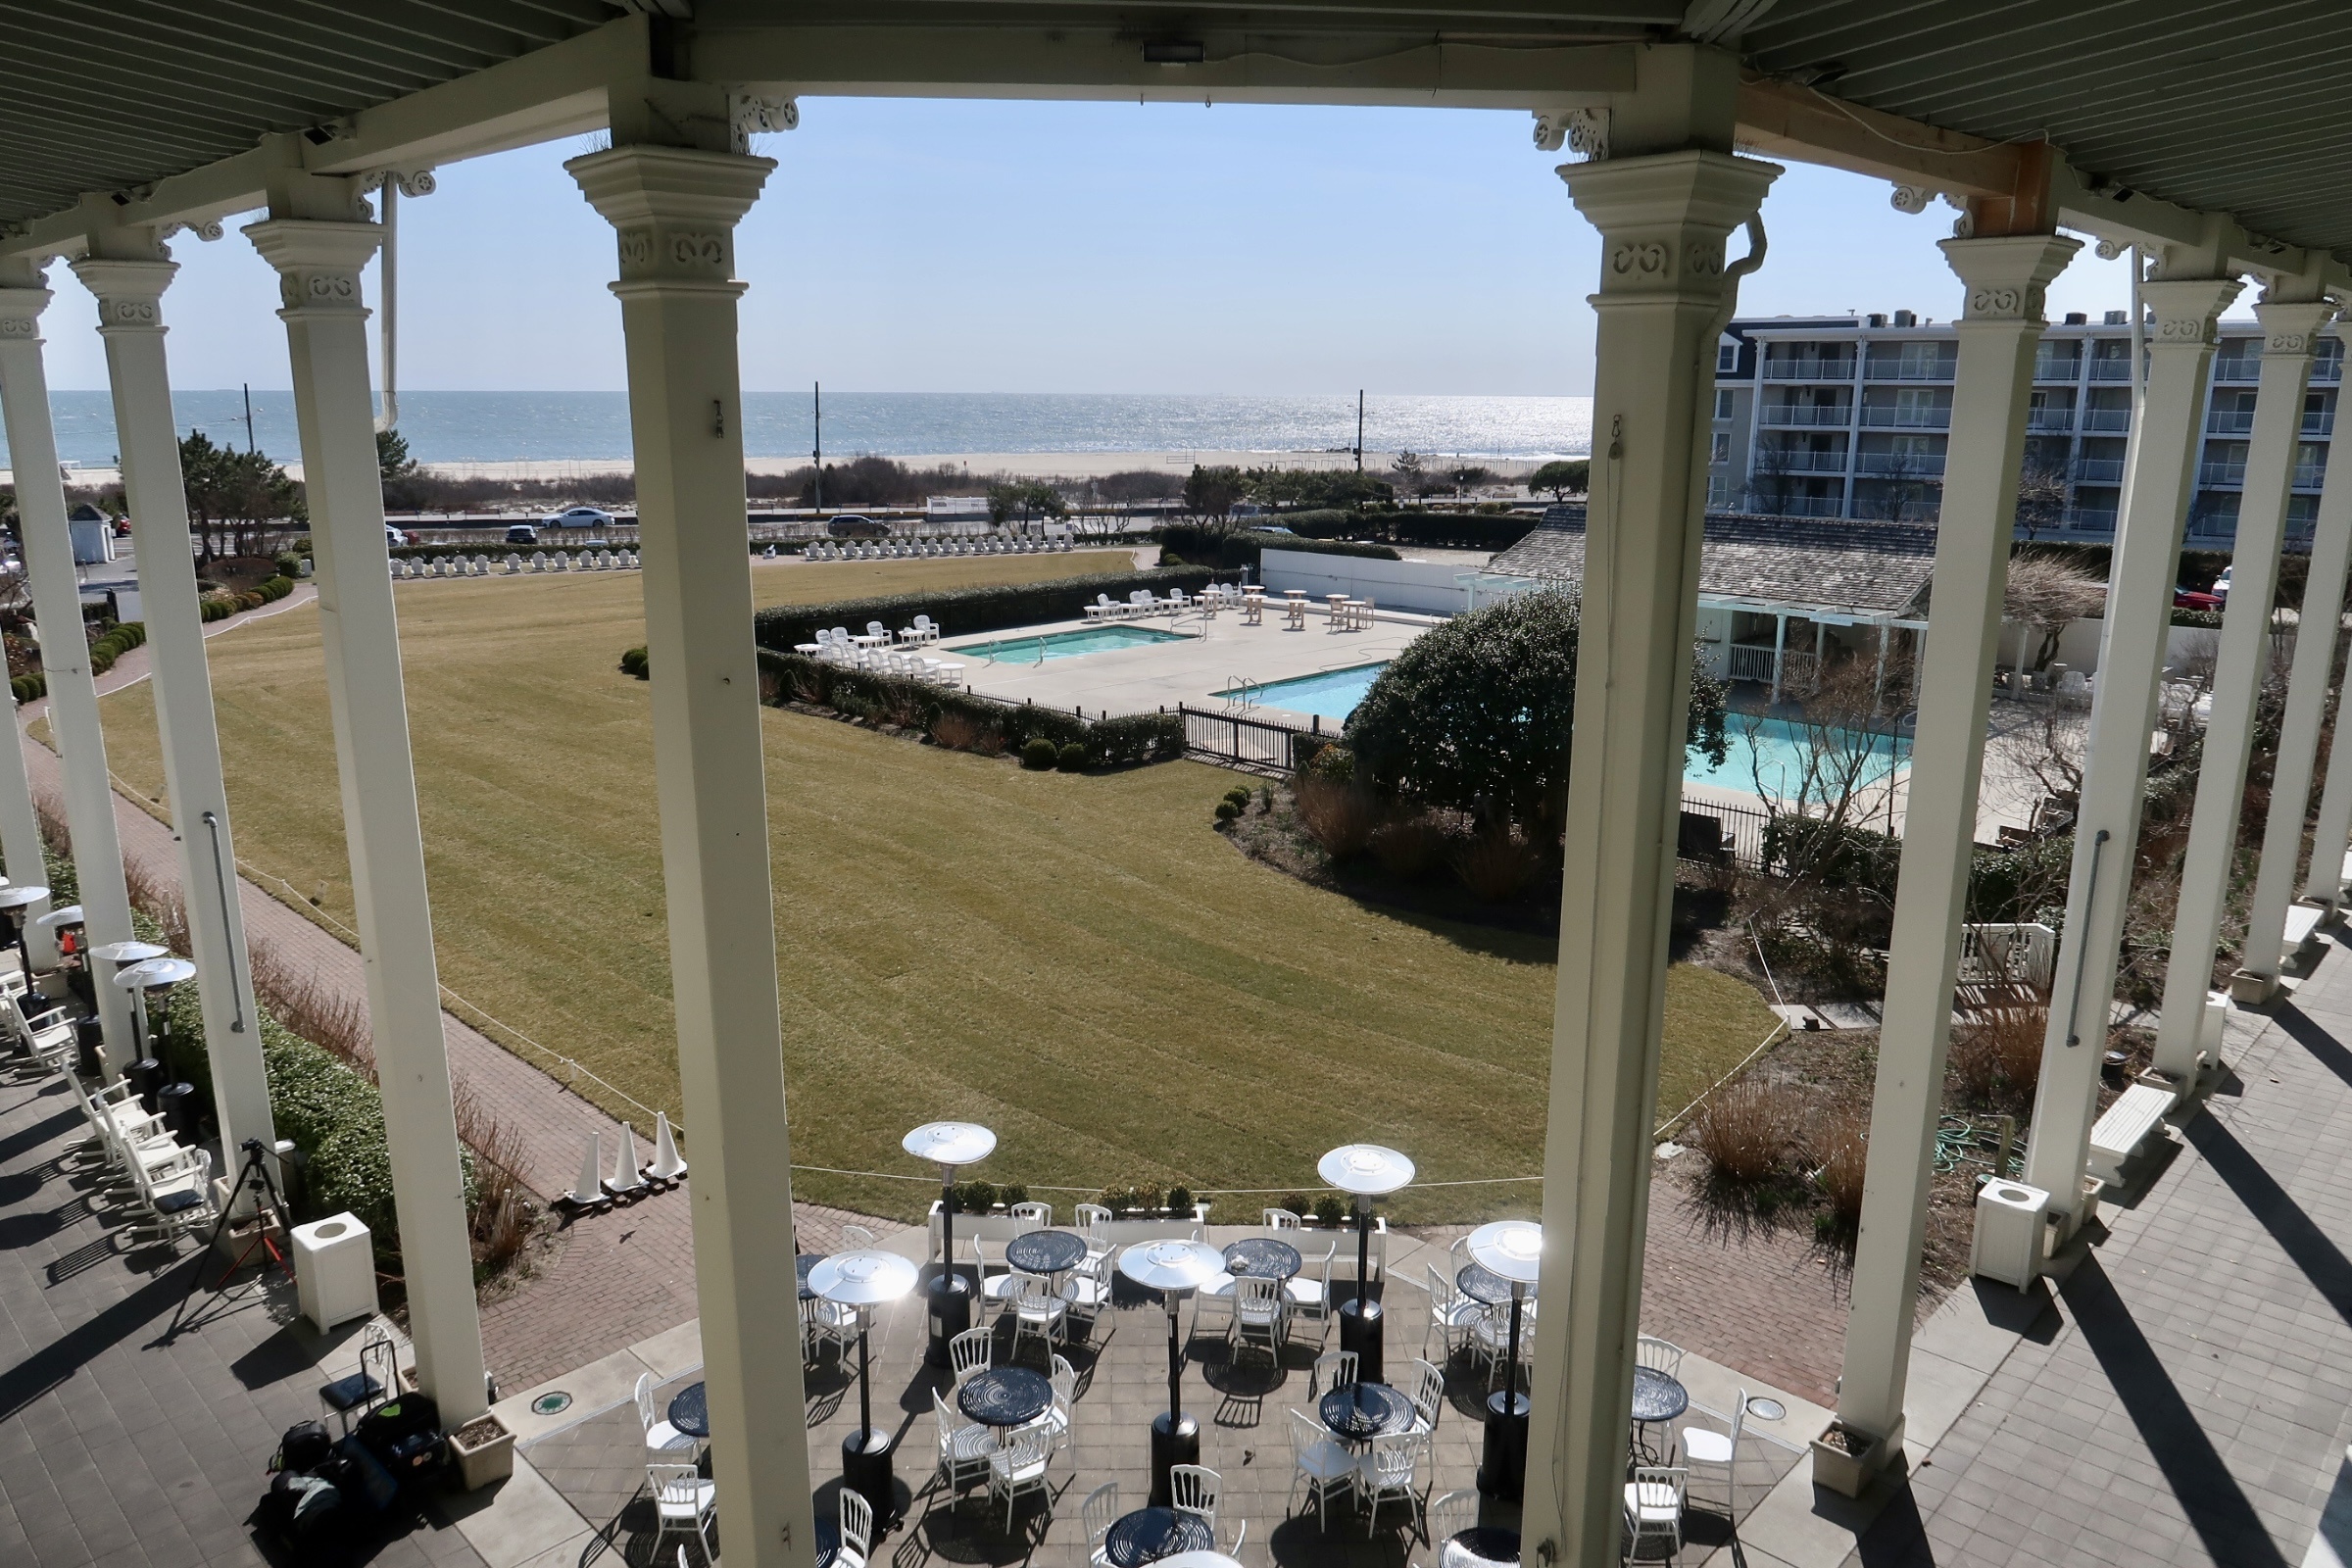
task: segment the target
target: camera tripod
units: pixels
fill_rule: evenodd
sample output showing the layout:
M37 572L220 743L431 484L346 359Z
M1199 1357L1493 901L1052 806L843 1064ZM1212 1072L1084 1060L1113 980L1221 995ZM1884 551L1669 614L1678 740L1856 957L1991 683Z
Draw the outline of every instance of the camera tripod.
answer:
M197 1269L166 1334L167 1340L182 1326L181 1318L202 1285L203 1259L216 1247L234 1216L238 1195L250 1191L256 1199L255 1211L263 1222L213 1287L218 1291L260 1250L291 1281L295 1278L285 1257L271 1236L269 1220L274 1218L280 1229L290 1232L291 1224L281 1197L266 1161L265 1145L257 1138L242 1142L243 1163L203 1250L199 1251Z

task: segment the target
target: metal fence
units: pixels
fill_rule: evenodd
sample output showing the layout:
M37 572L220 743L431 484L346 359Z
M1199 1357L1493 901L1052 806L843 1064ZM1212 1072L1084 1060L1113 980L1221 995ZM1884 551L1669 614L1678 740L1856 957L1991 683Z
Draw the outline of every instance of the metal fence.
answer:
M1750 872L1764 869L1766 829L1772 813L1767 809L1693 799L1687 796L1682 799L1677 847L1678 858L1701 864L1734 865Z
M1307 727L1266 717L1240 709L1208 710L1180 705L1187 758L1256 773L1280 776L1289 774L1301 760L1298 748L1300 739L1324 735L1319 719Z

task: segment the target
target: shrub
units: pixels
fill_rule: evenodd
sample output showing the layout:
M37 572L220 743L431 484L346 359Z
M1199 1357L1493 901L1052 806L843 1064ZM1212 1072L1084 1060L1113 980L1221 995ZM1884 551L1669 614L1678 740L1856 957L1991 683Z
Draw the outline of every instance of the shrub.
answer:
M34 671L10 678L10 684L14 700L20 704L29 703L46 696L46 680L44 672Z
M143 644L146 640L143 622L126 622L118 624L89 645L90 667L93 675L107 672L122 655Z
M1054 767L1060 752L1052 739L1045 736L1034 736L1024 743L1021 749L1020 760L1023 767L1034 770L1045 770Z
M1166 1195L1166 1207L1178 1214L1190 1214L1196 1207L1196 1196L1187 1184L1180 1182L1169 1185Z
M793 654L779 654L764 648L759 651L762 672L774 670L780 688L810 704L865 716L888 716L910 727L931 727L936 740L938 718L953 711L972 719L976 726L970 750L992 756L1040 736L1053 743L1056 762L1061 748L1074 742L1084 746L1091 765L1109 767L1181 757L1184 747L1182 717L1175 713L1141 713L1091 721L1067 711L1031 705L1015 705L905 678L846 668Z
M1443 826L1424 813L1414 812L1383 823L1371 836L1370 849L1385 871L1403 879L1418 879L1431 873L1446 858L1450 839Z
M1741 1186L1758 1184L1780 1172L1794 1143L1796 1109L1785 1090L1760 1082L1740 1082L1710 1097L1693 1117L1680 1140L1702 1154L1717 1177Z
M956 1212L986 1214L1000 1199L997 1187L986 1180L972 1180L950 1184L950 1194Z
M1868 1122L1858 1113L1843 1110L1829 1118L1816 1141L1815 1152L1821 1163L1814 1180L1830 1203L1829 1212L1818 1219L1816 1227L1830 1234L1850 1239L1857 1232L1861 1212L1867 1162Z
M1261 567L1263 550L1280 549L1313 554L1397 561L1397 551L1386 544L1315 537L1297 525L1319 514L1283 514L1280 524L1294 530L1290 534L1253 529L1227 531L1190 523L1169 523L1153 532L1163 548L1163 561L1171 555L1187 562L1229 569ZM1332 517L1348 518L1350 514L1334 513Z
M1003 737L997 729L966 712L944 710L932 717L928 730L936 743L946 748L962 751L980 751L984 739L995 741L995 755L1003 751Z
M1324 1195L1314 1200L1312 1210L1314 1217L1323 1225L1337 1227L1348 1217L1348 1205L1335 1195Z
M1218 801L1213 810L1216 820L1221 823L1237 821L1242 814L1242 806L1229 798Z
M1422 512L1402 512L1372 514L1367 520L1388 538L1397 543L1435 548L1452 548L1500 552L1520 542L1540 524L1535 514Z
M1088 751L1086 746L1079 742L1069 742L1060 747L1057 756L1058 766L1063 772L1081 772L1088 764Z
M1294 790L1295 806L1302 826L1334 863L1348 860L1363 853L1381 819L1380 806L1370 792L1356 785L1311 776L1299 780Z
M826 605L774 607L758 612L754 618L754 638L760 646L783 653L812 640L815 629L840 625L860 629L871 619L893 628L909 624L916 613L925 613L956 634L1080 619L1099 592L1123 601L1132 590L1149 589L1162 595L1177 587L1194 594L1216 576L1203 567L1164 567L1150 571L1089 574L1032 583L936 590L847 601Z
M1306 766L1310 776L1338 783L1350 783L1355 780L1357 771L1354 754L1345 745L1334 744L1323 747L1314 754Z
M1223 799L1234 804L1239 808L1246 808L1250 798L1250 790L1246 786L1236 786L1226 791Z
M646 647L640 646L625 650L620 657L618 667L620 671L642 681L650 679L649 652Z
M1475 836L1455 857L1454 865L1465 886L1480 900L1496 904L1515 898L1534 880L1544 862L1544 849L1499 822Z
M1160 1184L1152 1181L1107 1186L1098 1197L1098 1203L1116 1214L1128 1209L1155 1209L1164 1206L1165 1195Z
M2001 1009L1978 1016L1954 1033L1949 1054L1950 1067L1965 1102L1988 1110L2021 1114L2030 1110L2035 1094L2048 1023L2047 1005Z

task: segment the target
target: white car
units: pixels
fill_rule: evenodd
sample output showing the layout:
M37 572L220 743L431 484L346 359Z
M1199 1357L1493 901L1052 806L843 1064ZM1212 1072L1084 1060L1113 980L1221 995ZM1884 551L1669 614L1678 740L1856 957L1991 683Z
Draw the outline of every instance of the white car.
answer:
M600 528L614 522L613 514L590 506L580 505L544 517L540 526L560 528Z
M2230 595L2234 564L2225 567L2211 589L2212 594L2226 604Z

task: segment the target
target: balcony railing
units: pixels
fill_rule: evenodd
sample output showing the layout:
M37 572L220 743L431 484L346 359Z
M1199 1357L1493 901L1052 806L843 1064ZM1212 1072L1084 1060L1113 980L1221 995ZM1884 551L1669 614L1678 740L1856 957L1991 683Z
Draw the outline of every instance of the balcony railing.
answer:
M1950 422L1949 407L1917 408L1895 407L1876 407L1865 405L1861 411L1861 424L1867 427L1897 428L1948 429Z
M2131 411L2127 409L2104 409L2094 408L2082 411L2080 427L2085 432L2129 432L2131 420Z
M1751 644L1733 643L1728 646L1728 675L1731 680L1769 684L1773 681L1774 649L1768 645L1759 647Z
M1947 359L1907 361L1874 359L1866 363L1865 379L1875 381L1902 380L1915 381L1949 381L1955 378L1956 361Z
M2127 382L2131 380L2131 363L2129 359L2106 360L2093 360L2089 364L2089 380Z
M1855 458L1855 470L1858 474L1919 479L1939 479L1945 470L1945 459L1942 455L1917 454L1863 453Z
M2330 436L2332 432L2333 411L2304 414L2299 432L2305 436Z
M1767 359L1763 365L1764 378L1768 380L1827 380L1851 381L1854 375L1854 362L1850 359L1831 359L1803 358L1799 359Z
M2208 434L2250 434L2254 416L2252 411L2214 410L2209 413L2206 427Z
M2061 360L2053 359L2037 359L2034 367L2033 379L2038 382L2074 382L2080 380L2082 361L2078 357Z
M2064 433L2070 431L2074 425L2074 410L2042 408L2029 410L2027 429L2037 432Z
M1847 466L1846 454L1842 452L1791 451L1765 451L1758 454L1755 465L1760 471L1774 471L1770 465L1779 464L1777 471L1791 473L1844 473Z
M2293 471L2291 487L2297 490L2317 490L2322 487L2327 464L2322 463L2298 464Z
M2243 463L2226 463L2204 462L2198 466L2198 484L2206 486L2243 486L2245 467Z
M2337 356L2315 363L2310 380L2315 384L2338 384L2342 375L2342 357Z
M2079 459L2074 466L2074 476L2077 483L2099 484L2121 483L2125 463L2119 459Z
M1765 404L1758 415L1760 423L1775 426L1814 426L1846 427L1851 421L1851 403L1823 406L1788 404L1779 405Z
M2226 358L2217 357L2212 365L2211 379L2216 383L2243 384L2259 381L2261 360L2257 355Z
M1780 515L1801 517L1836 517L1842 514L1840 498L1836 496L1791 495L1777 506L1769 506L1760 497L1756 503L1758 509Z

